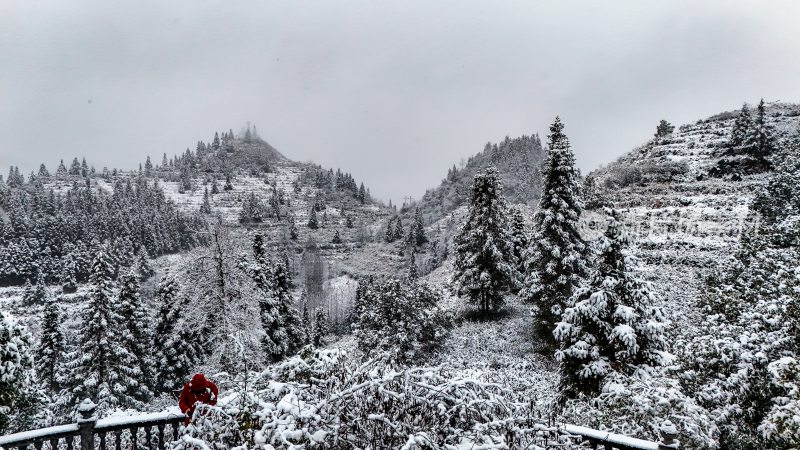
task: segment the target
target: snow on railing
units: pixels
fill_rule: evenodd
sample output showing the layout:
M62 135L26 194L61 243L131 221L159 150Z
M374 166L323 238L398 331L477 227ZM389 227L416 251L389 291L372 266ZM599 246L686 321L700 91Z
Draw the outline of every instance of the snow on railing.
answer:
M185 420L185 415L175 412L166 412L114 417L98 420L95 415L95 405L86 398L78 408L80 414L77 423L21 432L0 437L0 450L28 450L31 445L36 450L47 448L54 450L61 449L76 450L75 441L77 436L80 450L95 450L95 442L101 450L106 450L110 441L108 434L113 432L114 450L122 450L124 440L125 448L138 449L140 433L144 439L142 443L147 449L166 449L165 430L169 425L173 441L179 439L180 423ZM660 426L661 438L659 442L654 442L569 424L560 424L557 428L560 433L589 443L593 449L601 448L608 450L675 450L679 448L676 428L670 421L666 421ZM64 446L58 445L63 440ZM126 430L128 435L122 435Z
M48 449L85 450L95 450L96 441L101 450L107 450L112 441L114 450L120 450L124 447L138 449L140 436L144 446L149 449L155 448L162 450L166 449L165 429L171 427L171 440L177 440L179 436L179 426L185 419L184 414L174 412L152 413L130 416L114 417L98 420L95 414L95 405L88 398L79 405L78 411L80 415L75 424L71 424L21 432L0 437L0 449L9 449L28 450L31 446L36 450ZM62 440L64 445L59 445ZM76 448L76 436L78 444Z

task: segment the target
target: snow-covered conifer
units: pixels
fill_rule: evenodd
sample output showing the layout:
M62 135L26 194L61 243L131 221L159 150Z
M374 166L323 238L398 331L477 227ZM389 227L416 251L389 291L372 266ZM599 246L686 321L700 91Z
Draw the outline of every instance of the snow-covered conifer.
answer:
M618 212L608 209L608 224L606 232L596 243L597 254L594 271L585 286L578 289L563 314L553 333L562 348L555 354L560 365L561 395L570 398L583 394L591 396L599 394L611 374L632 375L637 371L662 365L665 360L663 355L666 345L664 333L664 317L648 285L637 277L634 271L635 260L626 249L628 240L618 221Z
M454 290L457 295L465 296L485 314L498 309L504 302L504 294L517 288L519 279L514 253L513 240L509 228L506 203L502 195L502 185L498 172L493 166L475 176L472 187L470 203L466 219L454 240L455 252L454 273L452 278Z
M533 305L534 328L546 347L556 348L552 333L565 307L585 273L585 243L578 230L583 205L580 197L579 177L575 164L575 159L567 137L563 132L564 125L557 116L550 128L547 155L542 167L543 187L538 209L534 217L533 231L526 254L524 287L520 294L523 299Z
M92 263L89 292L81 316L82 321L79 333L79 348L70 364L70 381L75 384L72 389L73 398L78 402L85 398L89 398L96 403L101 411L110 409L117 406L134 406L138 404L135 397L138 388L140 375L138 365L133 357L123 345L121 326L122 322L116 297L113 279L113 269L103 248L97 251Z
M324 344L324 337L328 334L329 330L327 316L323 307L318 307L315 311L314 317L313 332L313 336L312 341L314 345L318 347Z
M41 334L36 352L36 363L38 378L49 393L56 393L61 389L64 375L64 368L65 344L63 332L61 328L62 319L57 300L52 297L46 300L41 321Z
M153 377L152 361L150 355L152 347L152 338L149 325L150 319L141 300L140 294L139 275L135 269L121 275L118 301L119 305L119 313L122 319L121 328L121 343L130 355L132 363L137 364L138 370L137 385L133 393L134 397L141 401L147 401L152 395L148 387Z
M21 431L30 425L36 409L43 402L42 394L38 388L34 370L35 363L32 353L32 338L28 332L15 318L5 311L0 311L0 433Z

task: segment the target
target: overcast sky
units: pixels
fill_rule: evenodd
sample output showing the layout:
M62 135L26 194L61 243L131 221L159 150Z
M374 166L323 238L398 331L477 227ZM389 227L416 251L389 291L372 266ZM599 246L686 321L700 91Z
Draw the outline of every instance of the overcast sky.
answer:
M581 169L585 172L610 161L650 137L661 117L678 125L760 99L800 102L800 1L484 1L188 1L1 0L0 5L0 163L4 175L11 163L27 173L43 161L52 171L60 160L84 155L95 167L133 168L148 155L174 154L211 137L215 130L238 129L248 121L257 124L260 135L292 160L309 160L350 171L380 198L417 197L440 182L452 164L481 150L486 142L538 132L544 140L549 122L559 113L564 121Z

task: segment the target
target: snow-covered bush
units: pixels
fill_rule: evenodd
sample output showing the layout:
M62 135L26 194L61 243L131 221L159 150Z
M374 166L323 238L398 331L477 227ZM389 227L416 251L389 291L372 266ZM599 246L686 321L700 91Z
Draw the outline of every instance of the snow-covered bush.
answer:
M394 279L382 282L372 282L361 290L353 311L358 320L354 325L354 333L360 350L369 355L378 352L390 352L397 361L404 362L411 361L420 354L441 343L452 325L451 317L438 306L442 294L423 283L412 281L402 281Z
M231 401L226 407L208 409L206 415L195 419L182 438L172 445L174 449L187 449L193 446L202 450L239 446L269 450L327 448L341 449L364 448L435 449L479 448L486 449L544 449L544 442L568 444L568 439L559 436L557 428L545 426L534 417L527 403L520 401L514 393L494 384L458 378L439 368L401 368L382 358L362 363L348 359L337 350L317 350L307 346L301 353L259 374L253 391L235 393L246 402ZM249 403L255 411L251 416L241 414L240 403ZM257 431L250 433L251 425Z
M651 373L639 373L635 376L627 376L616 374L608 379L599 396L593 399L568 400L561 413L561 420L618 433L656 441L659 437L659 427L667 420L675 424L681 444L681 448L702 449L716 449L717 428L709 413L693 399L684 393L676 380L660 369Z

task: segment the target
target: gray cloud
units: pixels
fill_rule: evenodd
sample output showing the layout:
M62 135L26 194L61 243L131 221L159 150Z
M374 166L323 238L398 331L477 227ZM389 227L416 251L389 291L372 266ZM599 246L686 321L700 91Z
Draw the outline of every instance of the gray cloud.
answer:
M745 2L535 1L271 2L149 1L128 3L96 1L45 2L8 0L0 8L0 165L18 164L26 173L44 161L52 170L59 160L85 155L96 166L132 168L147 155L175 154L222 129L237 129L248 120L257 124L261 135L289 157L350 170L382 198L417 197L438 182L451 164L482 149L484 142L535 132L546 135L548 124L557 113L564 118L582 170L586 171L613 159L650 136L660 117L681 124L758 99L800 101L800 29L793 23L800 14L800 2Z

